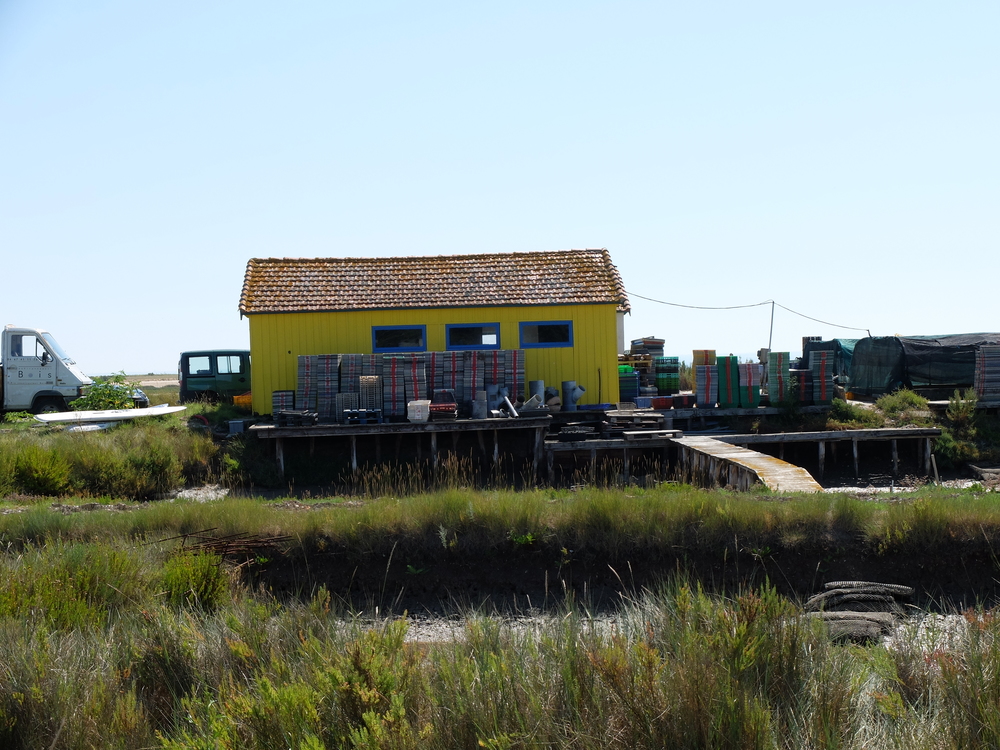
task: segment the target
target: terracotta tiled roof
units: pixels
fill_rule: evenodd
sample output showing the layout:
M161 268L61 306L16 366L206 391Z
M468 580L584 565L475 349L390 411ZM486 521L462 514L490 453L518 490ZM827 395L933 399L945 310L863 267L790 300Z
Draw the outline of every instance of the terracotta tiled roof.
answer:
M541 252L381 258L282 258L252 259L248 262L239 307L241 314L416 308L613 303L626 312L630 309L623 282L606 248Z

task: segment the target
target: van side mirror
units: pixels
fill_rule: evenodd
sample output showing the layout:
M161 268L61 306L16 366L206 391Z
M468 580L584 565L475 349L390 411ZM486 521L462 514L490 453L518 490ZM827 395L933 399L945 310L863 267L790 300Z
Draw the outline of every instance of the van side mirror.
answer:
M48 364L52 359L50 355L47 351L43 351L41 358L41 363L43 366Z

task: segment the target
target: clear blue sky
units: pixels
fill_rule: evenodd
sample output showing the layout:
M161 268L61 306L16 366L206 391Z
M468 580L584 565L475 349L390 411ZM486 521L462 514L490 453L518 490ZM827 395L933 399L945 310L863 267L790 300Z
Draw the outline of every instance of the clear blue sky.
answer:
M87 373L173 371L181 349L248 345L248 327L236 309L246 263L250 257L381 256L608 247L632 294L680 304L718 307L772 300L811 317L884 335L996 331L1000 222L1000 4L993 2L702 3L674 2L345 3L169 2L0 0L0 322L50 329ZM694 347L743 354L767 345L771 307L701 312L633 298L626 338L655 334L687 361ZM855 337L861 334L776 310L773 349L799 352L803 335Z

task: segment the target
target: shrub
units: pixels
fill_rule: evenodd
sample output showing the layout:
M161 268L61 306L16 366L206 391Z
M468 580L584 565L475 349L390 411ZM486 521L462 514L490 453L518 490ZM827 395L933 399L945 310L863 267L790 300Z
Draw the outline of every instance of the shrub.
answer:
M885 421L881 413L869 408L840 399L834 399L827 420L827 427L833 429L839 429L855 427L866 428L875 428L883 426Z
M66 458L53 448L43 445L36 441L32 440L23 443L14 458L14 482L23 492L41 495L60 495L70 489L70 465Z
M82 397L72 402L71 408L75 410L95 410L126 409L133 408L132 393L134 388L126 381L124 371L113 375L102 378L96 378L94 384L89 387L87 393Z
M974 438L976 433L975 427L978 399L976 392L972 389L967 389L963 394L956 389L949 399L946 415L952 429L958 438L968 440Z
M162 574L168 602L176 606L188 606L208 610L214 609L225 600L229 586L228 576L222 566L222 560L218 555L199 553L175 555L164 564Z
M134 555L105 544L79 544L65 545L58 543L29 551L23 555L5 561L0 571L0 618L37 619L50 628L65 630L98 627L105 625L111 615L137 603L142 597L145 587L139 561Z
M978 447L970 441L958 439L948 428L942 428L942 434L935 440L934 451L940 468L954 468L962 465L979 457Z
M911 418L914 411L925 411L928 407L928 400L910 390L904 388L882 396L876 401L876 406L887 418L899 421Z

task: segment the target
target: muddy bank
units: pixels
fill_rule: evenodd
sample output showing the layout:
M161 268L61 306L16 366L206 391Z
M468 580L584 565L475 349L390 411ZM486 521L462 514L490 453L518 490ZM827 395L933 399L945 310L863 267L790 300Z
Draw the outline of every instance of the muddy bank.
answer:
M781 594L802 602L830 580L866 580L904 584L915 588L914 605L933 611L952 611L977 606L993 607L1000 602L1000 560L987 542L962 542L914 555L882 555L862 544L818 545L793 549L746 549L734 545L713 551L665 550L643 556L612 558L587 557L568 550L525 549L503 554L425 556L405 558L401 555L358 555L341 549L280 556L246 569L251 582L284 597L308 596L322 585L339 601L359 611L398 614L404 612L443 616L469 606L502 613L559 610L569 597L595 614L616 610L624 598L632 598L646 589L655 589L678 573L709 591L732 592L769 581Z

